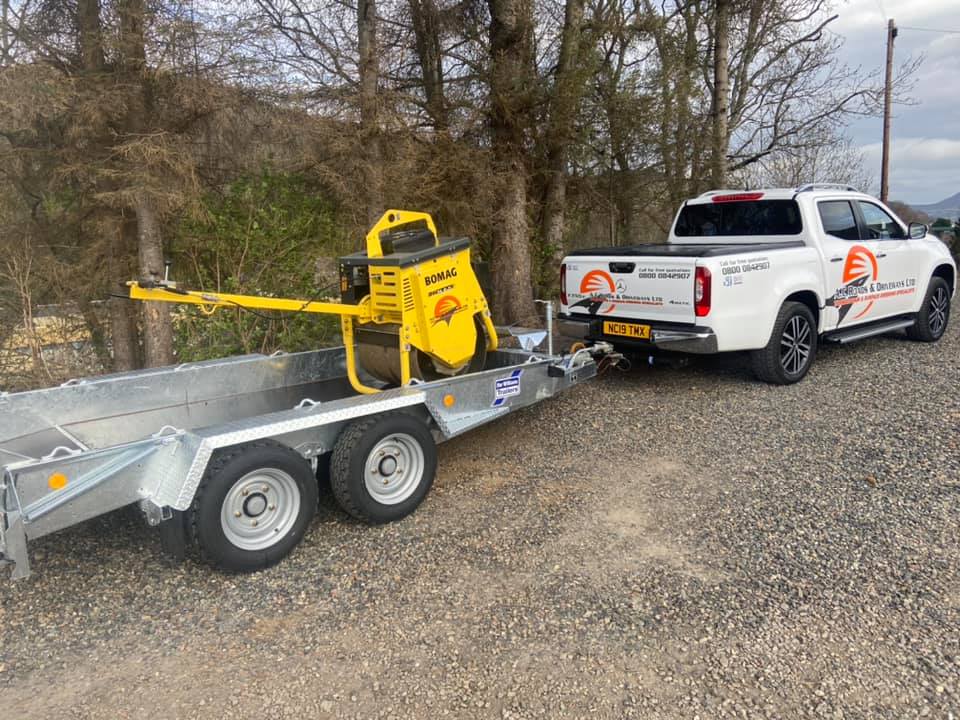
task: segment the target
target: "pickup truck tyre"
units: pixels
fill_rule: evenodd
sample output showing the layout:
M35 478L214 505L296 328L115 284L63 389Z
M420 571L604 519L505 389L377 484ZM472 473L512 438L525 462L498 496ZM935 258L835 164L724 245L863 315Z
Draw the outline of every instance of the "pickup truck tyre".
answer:
M293 450L274 441L258 441L225 449L214 456L202 480L186 519L189 532L203 559L212 566L231 572L251 572L274 565L288 555L301 540L317 509L318 499L317 481L309 463Z
M816 322L812 312L806 305L796 302L785 302L780 309L769 340L766 347L751 352L751 362L753 370L758 379L769 383L785 385L797 382L806 375L816 356L818 336Z
M944 279L940 277L932 277L922 304L914 325L907 329L907 336L914 340L924 342L936 342L943 336L949 320L950 306L950 288Z
M333 493L340 506L353 517L371 524L379 524L398 520L408 515L418 507L432 486L437 464L436 446L430 430L418 417L402 412L375 415L354 421L343 430L335 445L330 464L330 476Z

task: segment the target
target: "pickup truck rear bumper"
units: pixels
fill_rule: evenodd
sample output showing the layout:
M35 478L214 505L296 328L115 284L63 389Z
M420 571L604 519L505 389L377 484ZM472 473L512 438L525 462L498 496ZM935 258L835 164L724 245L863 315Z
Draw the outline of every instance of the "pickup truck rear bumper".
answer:
M697 354L712 354L718 352L717 338L713 330L708 327L637 321L618 318L606 318L610 320L647 325L651 328L649 340L640 340L631 338L605 334L603 330L603 318L585 318L561 314L558 318L558 330L560 334L581 339L598 341L602 340L623 348L650 349L655 348L665 350Z

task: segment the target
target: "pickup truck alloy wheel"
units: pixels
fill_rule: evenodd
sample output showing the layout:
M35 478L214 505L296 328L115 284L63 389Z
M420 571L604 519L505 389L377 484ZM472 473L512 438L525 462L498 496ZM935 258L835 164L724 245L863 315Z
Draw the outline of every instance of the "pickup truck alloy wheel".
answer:
M334 448L330 463L331 488L339 504L351 515L366 522L381 523L397 520L413 512L427 494L432 484L436 468L436 447L430 430L420 418L403 411L376 415L356 420L343 430Z
M806 318L801 315L793 315L784 329L781 339L781 350L780 357L781 365L786 373L793 375L800 373L809 360L810 355L812 330Z
M943 336L949 321L950 309L950 289L943 277L933 276L930 281L923 303L913 326L907 329L908 336L912 339L925 342L935 342Z
M755 375L763 381L776 384L789 384L799 381L806 375L816 356L818 341L815 319L810 309L803 303L789 301L782 305L774 324L770 339L765 347L751 353L751 362Z
M204 560L221 569L234 572L248 572L268 567L285 558L301 540L317 508L318 485L310 465L297 452L277 442L264 440L224 449L214 456L195 495L193 505L187 513L188 529Z
M942 334L946 326L949 308L949 297L945 287L941 286L936 288L931 297L928 312L930 329L933 334L938 336Z

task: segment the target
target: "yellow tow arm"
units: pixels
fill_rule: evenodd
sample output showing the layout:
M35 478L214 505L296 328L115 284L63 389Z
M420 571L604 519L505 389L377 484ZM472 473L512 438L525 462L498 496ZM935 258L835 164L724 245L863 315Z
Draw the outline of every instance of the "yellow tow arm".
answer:
M369 315L369 306L363 304L353 305L340 303L313 301L202 291L182 290L165 287L144 287L137 281L127 282L130 298L138 300L200 305L201 309L209 313L217 308L228 307L255 310L317 313L362 317Z

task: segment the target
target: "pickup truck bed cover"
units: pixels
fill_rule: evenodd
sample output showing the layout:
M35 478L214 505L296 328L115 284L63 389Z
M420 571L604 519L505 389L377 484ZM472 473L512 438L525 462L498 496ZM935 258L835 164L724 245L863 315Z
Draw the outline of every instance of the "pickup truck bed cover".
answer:
M702 244L682 244L672 243L583 249L570 252L568 256L606 256L629 257L650 257L654 256L667 257L677 256L688 257L714 257L747 252L759 252L801 247L805 244L801 241L789 241L770 243Z

